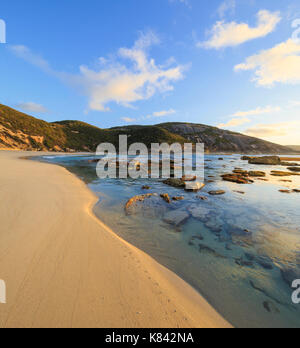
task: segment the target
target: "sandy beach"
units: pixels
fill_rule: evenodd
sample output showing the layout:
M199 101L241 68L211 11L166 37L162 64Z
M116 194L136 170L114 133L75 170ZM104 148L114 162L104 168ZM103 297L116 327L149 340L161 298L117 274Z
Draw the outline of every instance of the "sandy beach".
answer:
M155 327L179 328L194 327L231 327L192 287L144 253L122 240L92 214L92 209L97 200L84 183L62 167L21 159L22 156L30 156L29 152L0 151L0 222L0 278L6 282L7 292L7 304L0 304L0 327L107 327L111 328L122 327L126 328Z

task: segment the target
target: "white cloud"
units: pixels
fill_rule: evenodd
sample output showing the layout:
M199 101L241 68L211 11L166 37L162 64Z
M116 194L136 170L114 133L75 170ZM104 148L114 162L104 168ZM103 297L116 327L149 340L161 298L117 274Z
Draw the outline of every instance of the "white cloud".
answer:
M210 39L205 42L201 42L197 44L199 47L203 47L207 49L218 49L228 47L234 47L251 40L267 36L269 34L274 31L277 25L281 21L280 12L270 12L266 10L260 10L257 15L257 27L251 27L246 23L241 23L233 22L227 23L223 21L220 21L216 23L210 32Z
M236 0L226 0L222 2L217 11L219 16L219 17L224 18L227 12L234 13L236 6Z
M279 112L281 111L281 107L265 106L267 107L258 107L255 109L247 111L239 111L233 114L232 117L245 117L259 115L263 114Z
M157 65L154 59L149 56L148 51L152 45L159 43L158 38L151 32L144 34L142 33L132 48L120 48L117 55L116 59L110 57L106 59L99 57L99 69L93 69L86 66L81 66L79 74L70 74L58 72L51 68L48 62L34 53L28 48L24 46L12 46L11 50L18 56L69 85L80 89L89 98L88 109L98 111L109 111L108 103L116 103L128 107L132 107L135 102L149 99L156 94L168 92L172 91L174 88L173 84L184 77L183 74L186 67L175 64L174 59L168 60L167 65Z
M43 105L32 102L27 102L25 103L21 103L16 105L16 107L26 112L39 113L45 113L49 111L43 106Z
M232 119L226 123L222 123L217 126L220 128L222 128L227 129L231 127L235 127L240 126L246 123L251 122L250 119L246 118L234 118Z
M300 84L300 44L292 39L290 39L268 50L261 51L259 54L248 57L244 63L235 66L235 71L240 71L255 70L255 76L253 80L257 82L261 86L272 86L276 83L293 84Z
M251 122L250 118L248 117L254 116L272 113L276 113L282 111L281 107L275 106L268 106L264 107L258 107L254 109L247 111L239 111L230 116L231 118L227 123L223 123L218 125L219 128L226 128L237 127L243 125L243 124Z
M172 83L182 79L184 67L178 65L173 67L165 68L156 65L154 59L148 57L147 50L151 45L157 43L157 39L151 32L146 35L142 35L132 49L124 48L119 49L119 58L122 60L127 60L131 62L132 66L128 67L124 64L116 62L109 62L104 69L97 71L90 69L85 66L81 66L80 71L81 84L84 86L89 97L89 106L90 110L105 111L109 110L107 106L111 101L127 107L138 101L149 99L157 93L162 93L174 90Z
M162 117L174 114L177 112L173 109L169 109L171 110L167 110L156 112L153 113L152 116L157 117Z
M136 122L136 119L127 117L120 118L123 119L121 120L127 123L132 123Z

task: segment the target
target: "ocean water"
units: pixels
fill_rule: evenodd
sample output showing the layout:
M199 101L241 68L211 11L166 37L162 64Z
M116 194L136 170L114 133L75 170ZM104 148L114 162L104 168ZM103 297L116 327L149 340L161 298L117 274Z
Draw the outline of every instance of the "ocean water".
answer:
M249 165L247 161L242 161L240 155L228 155L219 160L220 155L205 155L205 178L206 186L199 193L193 193L167 186L158 179L110 179L100 180L96 174L96 163L89 163L93 156L62 155L64 156L45 156L38 159L63 166L82 179L100 199L94 209L95 214L121 237L150 255L159 262L177 274L200 292L217 311L236 327L300 327L300 305L293 304L291 297L293 292L291 281L286 279L289 269L300 276L300 193L283 193L278 190L300 189L300 176L276 177L270 175L271 170L286 171L286 167ZM237 167L247 170L258 170L266 172L268 181L255 180L254 184L242 185L222 181L221 174L229 173ZM170 197L183 196L183 200L167 204L161 199L156 198L135 211L133 215L126 215L124 207L131 197L147 193L168 193ZM180 213L188 211L189 217L182 225L176 227L164 222L164 215L176 210ZM208 192L213 190L224 190L226 194L219 196L211 196ZM143 185L151 186L151 190L142 190Z

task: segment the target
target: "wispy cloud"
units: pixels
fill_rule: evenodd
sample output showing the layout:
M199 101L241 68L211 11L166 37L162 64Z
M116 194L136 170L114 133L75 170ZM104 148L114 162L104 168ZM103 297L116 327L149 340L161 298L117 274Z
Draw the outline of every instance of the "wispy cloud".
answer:
M21 111L36 113L47 113L48 111L43 105L32 102L26 102L24 103L20 103L16 105L16 108L23 110Z
M177 112L173 109L168 109L170 110L166 110L155 112L151 115L149 116L158 117L162 117L174 114Z
M34 53L27 47L23 45L11 45L13 46L8 46L9 48L14 54L23 59L29 63L36 66L42 70L48 73L52 73L54 72L51 68L49 64L45 59L38 55Z
M174 88L174 83L183 78L186 67L175 63L173 59L168 61L166 65L157 65L154 59L149 56L149 51L152 46L159 43L158 37L151 32L142 33L132 48L120 48L115 58L99 58L99 66L96 70L82 64L79 74L70 74L55 71L46 60L35 54L28 48L24 46L14 46L10 49L18 56L46 72L55 76L65 83L73 87L78 88L89 98L88 109L98 111L109 111L109 103L116 103L126 107L133 107L133 104L139 101L150 99L154 95L172 91Z
M275 106L267 106L265 107L258 107L255 109L250 110L246 111L238 111L230 116L231 119L226 123L222 123L217 126L220 128L228 128L237 127L243 125L243 124L251 122L250 118L248 117L261 115L273 113L272 114L282 111L281 107Z
M230 12L232 15L235 11L236 5L236 0L227 0L223 1L217 10L217 12L220 18L224 18L227 13Z
M217 126L220 128L228 129L232 127L237 127L243 125L243 124L251 122L250 119L246 118L233 118L226 123L222 123Z
M281 137L286 137L290 136L291 137L290 142L291 145L293 142L293 136L298 133L298 140L297 140L299 143L299 135L297 129L300 129L300 121L291 121L289 122L284 122L273 124L259 124L251 128L247 129L244 133L245 133L252 136L264 138Z
M207 41L203 42L198 42L196 46L201 47L208 49L219 49L227 47L232 47L237 46L248 41L264 37L274 31L281 19L279 12L270 12L266 10L260 10L257 15L257 27L251 27L246 23L240 23L234 22L227 23L224 21L218 21L209 32L210 37Z
M247 111L239 111L233 114L232 117L245 117L259 115L270 113L280 112L281 111L281 107L277 106L268 106L264 107L258 107L255 109Z
M262 51L258 54L252 56L246 59L244 63L235 66L235 71L241 71L254 70L256 76L252 79L260 86L271 87L277 83L290 84L300 84L300 44L290 38L288 41L281 43L270 49Z
M145 116L143 116L139 118L132 118L126 117L120 118L124 121L128 123L131 123L140 121L144 121L157 118L161 118L172 115L176 113L176 110L172 109L168 109L170 110L165 110L154 112Z
M191 8L191 4L189 0L169 0L170 3L180 3L185 5L190 8Z
M121 120L127 123L133 123L137 121L136 119L127 117L122 117Z

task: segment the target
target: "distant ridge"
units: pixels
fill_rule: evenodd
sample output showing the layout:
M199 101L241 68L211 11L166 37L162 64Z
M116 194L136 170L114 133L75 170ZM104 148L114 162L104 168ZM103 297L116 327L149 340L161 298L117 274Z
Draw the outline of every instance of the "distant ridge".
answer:
M288 147L295 151L300 152L300 145L289 145Z
M182 144L188 142L196 143L203 142L207 152L226 152L251 154L268 153L286 154L300 151L300 145L298 149L293 149L241 134L224 130L209 126L199 124L181 123L165 123L152 126L131 126L117 127L109 129L101 129L83 122L77 121L65 121L50 123L44 121L25 114L4 105L0 105L0 149L13 149L37 151L80 152L94 152L99 144L105 142L109 142L118 147L119 134L125 134L129 135L129 144L137 142L141 142L150 147L151 143L173 143L177 142Z

